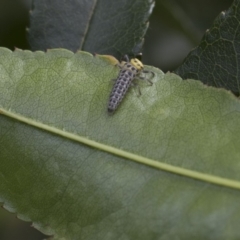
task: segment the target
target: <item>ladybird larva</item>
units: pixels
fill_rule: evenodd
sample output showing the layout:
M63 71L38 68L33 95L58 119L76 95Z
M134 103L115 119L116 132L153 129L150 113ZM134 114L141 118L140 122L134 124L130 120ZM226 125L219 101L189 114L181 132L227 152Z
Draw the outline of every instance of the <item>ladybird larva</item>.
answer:
M155 75L154 73L149 71L143 70L143 65L141 61L136 58L132 58L129 62L129 58L126 54L125 57L126 61L122 61L119 65L120 69L120 71L113 87L109 98L108 107L108 111L109 113L113 113L117 108L123 99L127 92L131 84L132 85L133 84L133 80L138 78L139 79L144 79L145 81L145 77L140 76L142 72L147 73L149 72ZM146 80L152 84L152 82L148 79L146 79Z

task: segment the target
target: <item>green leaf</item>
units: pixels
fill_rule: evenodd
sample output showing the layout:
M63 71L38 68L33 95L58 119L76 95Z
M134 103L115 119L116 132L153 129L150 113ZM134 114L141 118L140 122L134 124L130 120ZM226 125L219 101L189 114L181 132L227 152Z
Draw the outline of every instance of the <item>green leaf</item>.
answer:
M240 49L239 46L240 36L238 30L240 26L240 0L235 0L229 10L220 14L214 22L212 27L206 32L199 46L192 50L183 63L175 72L183 78L186 79L190 78L197 79L208 85L225 88L239 95L240 76L239 78L239 65L240 57L239 53Z
M45 50L53 48L66 48L73 51L80 49L94 53L105 54L110 54L116 57L121 57L125 54L133 55L140 52L144 36L148 26L148 19L154 5L154 1L144 0L123 0L119 1L103 0L81 1L74 0L70 1L62 1L60 4L59 1L39 1L35 0L33 10L30 19L29 40L32 50Z
M116 78L119 71L114 58L103 56L93 56L84 52L73 53L66 50L53 50L46 53L41 52L19 51L12 52L2 48L0 52L0 151L1 157L0 180L0 199L9 211L16 212L21 219L32 221L34 226L47 234L53 234L55 239L176 239L215 239L222 240L239 238L239 209L240 185L239 166L240 102L230 92L205 86L194 80L183 81L174 74L164 74L156 68L145 67L155 73L152 87L144 82L140 82L142 95L138 98L138 91L132 87L114 115L107 114L107 105L109 94L113 84L111 79Z

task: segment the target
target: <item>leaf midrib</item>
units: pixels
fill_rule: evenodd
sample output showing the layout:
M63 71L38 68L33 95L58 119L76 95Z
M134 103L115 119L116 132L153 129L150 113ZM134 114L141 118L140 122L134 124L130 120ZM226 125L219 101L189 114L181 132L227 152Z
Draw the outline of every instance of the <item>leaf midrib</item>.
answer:
M86 145L114 155L128 159L153 168L172 173L209 183L221 186L240 190L240 181L237 181L208 174L186 169L157 161L135 154L101 143L95 141L87 138L83 136L80 136L70 132L56 128L26 117L14 112L0 108L0 114L4 115L11 118L24 123L38 128L43 130L69 139Z

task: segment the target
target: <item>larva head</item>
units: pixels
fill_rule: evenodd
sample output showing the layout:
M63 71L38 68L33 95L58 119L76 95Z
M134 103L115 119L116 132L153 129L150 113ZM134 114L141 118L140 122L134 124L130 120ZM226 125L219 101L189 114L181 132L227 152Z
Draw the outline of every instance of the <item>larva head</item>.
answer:
M142 70L143 69L143 65L141 61L136 58L132 58L134 59L131 59L130 63L139 70Z

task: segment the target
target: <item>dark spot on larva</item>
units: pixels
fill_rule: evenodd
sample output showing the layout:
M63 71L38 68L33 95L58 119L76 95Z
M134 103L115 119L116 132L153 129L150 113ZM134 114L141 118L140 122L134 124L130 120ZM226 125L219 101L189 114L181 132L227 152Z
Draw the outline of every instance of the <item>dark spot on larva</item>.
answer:
M134 71L136 69L133 67L131 67L131 70Z
M132 76L132 72L128 71L127 75L128 74L130 76Z

